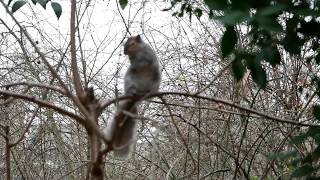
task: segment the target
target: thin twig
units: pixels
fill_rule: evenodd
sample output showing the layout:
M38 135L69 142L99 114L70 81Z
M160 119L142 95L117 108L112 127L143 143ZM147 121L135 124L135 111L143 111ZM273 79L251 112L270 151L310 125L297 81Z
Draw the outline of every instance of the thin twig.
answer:
M30 119L29 124L28 122L27 126L23 132L18 139L19 140L14 141L16 142L9 143L9 146L10 148L15 146L19 143L24 139L25 135L28 131L30 129L31 125L37 114L40 108L41 107L37 107L37 108L34 112L31 118Z
M192 95L198 95L207 89L211 86L212 86L213 83L227 70L233 61L231 59L217 74L211 81L209 84L208 84L203 88L199 90L195 93Z

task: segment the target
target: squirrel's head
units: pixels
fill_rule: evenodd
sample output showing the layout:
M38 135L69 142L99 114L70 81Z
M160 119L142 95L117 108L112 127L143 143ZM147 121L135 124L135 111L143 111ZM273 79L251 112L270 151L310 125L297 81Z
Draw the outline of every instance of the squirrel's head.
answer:
M135 55L136 53L140 51L141 45L143 42L140 36L141 35L136 35L138 36L135 36L128 38L127 42L124 45L124 54L129 56L130 57L136 56Z

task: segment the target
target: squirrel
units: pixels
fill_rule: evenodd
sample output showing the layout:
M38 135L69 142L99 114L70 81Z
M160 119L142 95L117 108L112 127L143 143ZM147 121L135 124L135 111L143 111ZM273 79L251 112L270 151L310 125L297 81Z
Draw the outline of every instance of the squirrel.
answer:
M150 46L143 41L139 35L130 37L124 45L124 54L128 56L130 61L130 65L125 75L124 80L124 95L131 96L143 96L148 94L157 92L159 88L161 78L158 59L155 53ZM125 158L129 156L132 146L136 139L136 119L131 116L125 115L124 110L132 114L137 114L137 109L139 98L133 98L120 101L116 112L114 117L108 125L107 129L107 133L111 141L112 148L114 152L114 155L121 158Z

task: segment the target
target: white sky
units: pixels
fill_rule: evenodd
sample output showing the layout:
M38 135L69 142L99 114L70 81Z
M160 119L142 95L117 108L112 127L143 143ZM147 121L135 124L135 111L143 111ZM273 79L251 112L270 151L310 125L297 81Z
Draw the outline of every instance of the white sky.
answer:
M142 7L140 0L129 0L128 6L123 10L118 11L116 4L117 0L102 1L98 0L92 0L80 23L80 31L84 58L87 63L87 74L92 75L98 70L102 68L100 72L101 78L112 79L118 68L122 68L119 75L119 80L116 80L120 90L122 89L122 78L126 68L121 67L129 64L125 56L119 56L123 50L122 45L112 54L123 38L126 31L120 12L123 16L124 20L131 23L130 31L133 35L144 34L143 39L149 43L154 48L158 54L166 55L168 48L174 51L181 46L188 45L190 41L195 44L199 43L196 32L205 31L202 27L196 25L198 22L194 16L191 25L188 18L180 19L171 16L172 12L164 12L160 10L170 6L169 2L162 2L162 7L160 2L149 1L139 12L138 9ZM62 15L58 21L49 2L45 11L38 3L35 7L29 0L27 4L14 14L17 19L24 25L35 40L39 41L39 46L45 51L55 48L60 49L64 51L69 41L69 30L70 4L68 0L54 1L61 3L63 10ZM0 5L0 17L12 27L13 24L9 16L5 12L4 8ZM160 58L160 63L164 69L170 60L165 60ZM79 0L76 8L80 8L80 14L83 12L85 4L81 4ZM181 74L178 69L171 69L171 71L175 71L177 77ZM0 24L0 32L7 31ZM210 26L204 16L201 19ZM163 74L163 81L165 81L167 75ZM93 68L93 72L89 71ZM78 53L79 58L81 53ZM102 65L107 62L105 66Z

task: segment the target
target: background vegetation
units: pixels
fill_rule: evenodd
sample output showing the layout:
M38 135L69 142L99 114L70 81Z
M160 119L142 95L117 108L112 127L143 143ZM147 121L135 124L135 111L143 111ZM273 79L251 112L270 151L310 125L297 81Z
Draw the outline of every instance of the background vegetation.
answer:
M1 80L0 123L0 179L125 179L277 179L301 178L314 179L319 176L320 139L319 72L319 34L319 0L297 1L278 0L274 1L173 0L169 2L128 0L110 1L45 1L41 0L25 1L1 1L0 20L0 76ZM128 62L122 52L122 45L127 36L139 34L151 45L158 55L162 68L161 92L148 97L140 107L138 137L132 157L126 160L116 159L108 149L108 141L105 137L103 129L112 117L118 100L121 96L123 77Z

